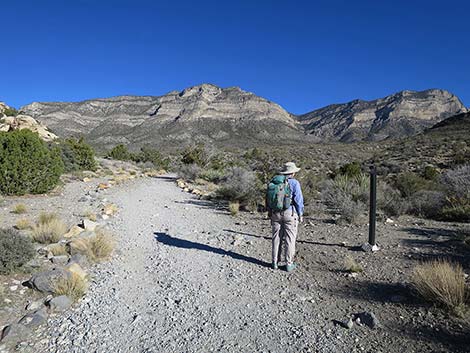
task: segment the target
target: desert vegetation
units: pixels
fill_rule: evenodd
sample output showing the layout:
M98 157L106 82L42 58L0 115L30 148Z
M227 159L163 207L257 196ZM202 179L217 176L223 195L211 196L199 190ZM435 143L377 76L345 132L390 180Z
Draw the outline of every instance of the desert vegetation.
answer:
M106 153L106 157L111 159L123 161L132 161L140 165L150 164L153 168L164 169L168 169L169 163L169 159L163 157L161 153L157 150L152 148L147 147L143 147L137 152L131 152L124 144L119 144Z
M32 259L35 254L35 250L30 238L22 235L13 229L0 229L0 274L6 274L21 270L28 261Z
M466 304L469 297L469 289L465 282L465 278L462 266L459 264L450 262L442 259L438 259L421 264L415 267L411 280L414 288L421 297L428 301L442 306L450 310L459 315L465 315L467 311Z
M49 147L40 139L38 135L28 130L24 129L6 133L0 131L0 193L8 195L23 195L29 193L33 194L44 193L49 191L57 185L64 168L59 150L55 147Z
M49 213L42 213L39 218L37 224L33 227L32 232L32 237L34 241L45 244L57 243L63 236L67 231L67 227L65 223L54 214Z
M76 139L74 138L70 138L60 141L59 144L62 158L66 172L73 172L86 170L91 171L95 171L97 168L97 162L96 162L94 149L88 144L87 144L83 138Z
M57 295L65 295L72 299L76 301L83 297L87 290L88 286L86 280L74 273L67 277L61 278L55 282L54 287L54 293Z

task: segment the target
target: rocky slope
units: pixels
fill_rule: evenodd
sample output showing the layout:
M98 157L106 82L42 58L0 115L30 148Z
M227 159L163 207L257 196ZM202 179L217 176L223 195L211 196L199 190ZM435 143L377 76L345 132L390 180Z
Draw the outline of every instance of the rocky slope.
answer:
M159 97L147 96L143 97L133 96L123 96L105 99L96 99L73 103L33 103L22 108L23 111L33 116L50 127L61 136L80 135L84 134L90 142L98 146L107 147L122 143L137 147L145 144L158 145L177 144L196 140L225 143L229 140L233 143L244 141L268 141L278 137L290 139L304 138L295 119L277 104L235 87L223 89L208 83L186 89L180 92L174 91Z
M57 136L51 132L50 132L48 128L40 123L30 116L21 114L14 116L7 116L3 113L7 110L12 108L1 102L0 103L0 132L7 132L16 130L27 129L38 133L41 138L46 141L51 141L57 138Z
M297 117L304 127L307 133L318 137L324 140L336 140L347 142L362 140L381 140L391 137L401 137L413 135L426 129L447 118L468 111L456 96L444 90L433 89L420 92L410 91L404 91L379 99L371 101L354 100L348 103L331 105Z

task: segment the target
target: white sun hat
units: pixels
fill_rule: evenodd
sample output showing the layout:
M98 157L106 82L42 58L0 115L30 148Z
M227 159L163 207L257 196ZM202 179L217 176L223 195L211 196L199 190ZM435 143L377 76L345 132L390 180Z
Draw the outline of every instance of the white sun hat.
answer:
M281 171L280 170L280 174L286 174L286 175L295 173L301 170L297 167L294 162L288 162L286 163L285 163Z

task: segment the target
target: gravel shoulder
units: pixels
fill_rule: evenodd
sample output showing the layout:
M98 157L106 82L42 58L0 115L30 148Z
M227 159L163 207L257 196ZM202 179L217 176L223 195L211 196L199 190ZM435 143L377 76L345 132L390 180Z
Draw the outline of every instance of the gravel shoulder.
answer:
M414 219L402 220L400 224L380 224L378 231L383 251L373 255L356 252L353 247L366 239L367 227L343 227L333 224L324 216L311 217L300 231L298 246L299 269L291 274L270 269L270 222L259 214L243 214L234 218L225 210L178 189L171 177L141 179L110 189L105 197L119 206L119 215L108 225L118 238L118 248L112 261L98 265L92 270L90 290L78 306L64 315L51 318L31 349L37 352L360 352L465 352L465 331L438 309L416 302L403 282L419 259L454 249L446 247L426 247L423 242L438 224L416 224ZM353 313L373 311L382 325L375 330L363 325L347 329L334 322L347 320ZM364 273L353 279L342 272L342 261L349 253L364 266Z

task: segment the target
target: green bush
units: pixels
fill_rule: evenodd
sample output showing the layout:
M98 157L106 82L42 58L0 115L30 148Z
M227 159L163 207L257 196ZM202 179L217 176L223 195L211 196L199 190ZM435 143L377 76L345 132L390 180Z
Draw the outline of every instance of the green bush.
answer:
M107 157L112 159L124 161L128 161L132 159L132 154L131 154L126 146L122 144L119 144L112 149L108 152Z
M60 176L64 170L64 166L61 158L59 149L55 147L50 149L47 146L39 137L37 133L34 133L26 129L9 132L0 132L0 193L10 195L23 195L27 193L31 193L35 194L48 192L58 184Z
M436 180L436 179L439 174L438 170L434 167L430 165L426 165L423 171L423 177L428 180Z
M60 142L59 147L60 145L62 159L65 167L65 171L70 172L81 171L85 170L96 171L97 165L95 158L95 153L93 149L90 145L85 142L83 138L76 139L74 138L70 138Z
M21 269L28 261L32 259L35 253L34 247L30 239L21 235L19 232L13 229L0 229L0 274L7 274Z
M356 162L349 163L342 166L338 169L336 174L348 176L346 177L354 177L358 176L362 174L362 171L361 166L359 162L355 161Z
M430 190L435 189L435 186L428 180L412 172L405 172L399 174L396 180L395 186L401 193L403 197L409 197L419 191L424 190Z
M210 158L208 152L203 144L199 144L194 146L190 146L184 149L182 153L182 159L181 159L184 164L195 164L200 167L204 167L208 162Z
M207 169L200 171L199 176L200 178L210 182L217 183L221 181L224 175L224 171L217 169Z
M169 160L163 157L158 150L147 147L142 147L139 153L133 154L129 153L131 159L135 162L140 163L144 163L148 162L152 163L154 167L164 169L169 169Z

